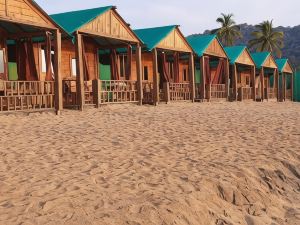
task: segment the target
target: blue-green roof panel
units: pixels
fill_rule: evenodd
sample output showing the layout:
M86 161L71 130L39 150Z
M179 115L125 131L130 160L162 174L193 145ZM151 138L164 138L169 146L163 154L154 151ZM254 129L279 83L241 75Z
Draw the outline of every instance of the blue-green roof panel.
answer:
M242 54L244 50L246 50L247 47L245 46L234 46L230 47L225 47L224 49L229 59L231 65L235 64L240 55Z
M86 24L90 22L96 18L109 10L113 8L113 6L105 6L107 7L102 7L98 8L90 9L75 11L56 14L50 15L51 18L59 25L69 34L71 35L72 34Z
M287 63L288 63L288 59L278 59L277 58L276 63L278 67L279 72L282 73Z
M146 45L147 49L151 51L153 49L165 38L175 29L177 28L177 25L170 25L172 26L168 26L151 28L140 29L134 30L135 33L144 44Z
M264 64L267 59L270 55L272 53L268 52L258 52L256 53L252 53L251 55L253 59L253 60L255 63L257 69L260 69Z
M187 40L193 49L197 54L200 58L204 54L206 50L215 38L217 38L217 36L215 35L194 35L196 36L191 36L187 37Z

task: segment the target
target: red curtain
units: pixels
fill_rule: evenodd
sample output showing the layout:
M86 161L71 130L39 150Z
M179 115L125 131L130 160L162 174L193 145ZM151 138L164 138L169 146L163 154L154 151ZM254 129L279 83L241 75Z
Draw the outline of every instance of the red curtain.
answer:
M205 70L205 75L206 77L205 84L211 84L211 74L210 65L210 61L208 57L206 57L204 58Z
M84 74L84 79L85 81L89 81L90 79L90 77L88 65L88 61L87 56L85 42L83 37L82 39L82 50L83 58Z
M126 73L126 80L131 80L131 71L132 55L132 46L130 45L128 45L127 50L127 58Z
M111 49L110 53L111 69L112 80L120 80L120 77L117 64L117 54L115 49Z
M168 66L166 58L166 54L163 52L161 55L162 60L163 74L164 78L166 82L170 82L170 75L168 70Z
M174 81L175 83L179 83L180 82L179 71L179 54L180 53L176 52L174 54Z
M51 66L52 62L51 57L52 56L51 53L51 35L48 31L46 34L45 51L46 67L46 75L45 80L48 81L53 81L53 74Z
M213 81L212 79L212 84L222 84L223 82L224 73L225 67L225 61L224 59L220 59L218 64L216 72Z
M32 39L30 38L23 41L17 40L16 49L17 66L18 76L18 80L25 81L36 81L40 78L38 78L38 74L35 62L34 49L32 41Z

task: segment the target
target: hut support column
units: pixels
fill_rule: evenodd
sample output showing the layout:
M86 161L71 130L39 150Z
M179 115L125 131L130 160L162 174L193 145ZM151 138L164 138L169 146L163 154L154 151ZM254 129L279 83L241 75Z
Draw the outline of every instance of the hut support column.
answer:
M233 100L236 101L237 101L237 66L235 63L233 66L233 81L234 79L233 88Z
M61 68L61 34L59 30L58 29L55 33L55 40L54 44L55 50L55 65L54 70L55 78L55 109L57 114L60 114L63 109L63 92L62 94L63 89L62 85Z
M261 88L261 101L264 101L264 68L262 67L260 72L260 76Z
M291 99L289 100L293 101L294 99L294 73L292 73L291 76Z
M194 61L194 57L193 53L190 53L189 60L189 68L190 84L191 98L192 102L195 102L195 74Z
M205 85L206 77L205 62L204 57L203 55L200 59L200 76L201 74L200 78L201 82L200 95L201 100L204 100L206 98Z
M142 75L142 59L141 46L138 44L137 43L136 50L136 62L137 80L137 85L138 91L137 89L138 95L138 104L141 105L142 105L143 101L143 87L142 80L143 82Z
M159 80L158 67L158 57L157 50L158 49L154 48L152 54L153 52L153 93L153 102L155 106L157 106L159 102L159 83L158 78Z
M253 97L252 95L253 101L256 101L256 75L255 66L252 66L251 69L251 73L252 85L252 89Z
M76 67L77 71L76 82L76 88L78 100L79 109L82 111L84 107L85 98L84 87L84 74L83 63L82 44L82 35L78 33L76 33L76 46L75 44L76 52Z
M229 99L229 77L230 71L229 73L230 68L228 67L230 67L229 60L226 60L225 76L225 92L227 102Z
M282 73L282 77L283 81L282 83L283 87L283 101L286 101L286 92L287 88L286 81L286 74Z

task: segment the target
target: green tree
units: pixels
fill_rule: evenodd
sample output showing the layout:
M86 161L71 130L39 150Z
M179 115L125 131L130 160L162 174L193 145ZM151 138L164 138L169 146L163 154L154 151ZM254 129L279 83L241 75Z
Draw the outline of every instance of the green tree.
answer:
M255 26L257 30L253 32L252 31L253 40L252 38L249 42L249 47L259 52L267 51L271 52L277 56L280 57L282 56L282 52L281 50L284 46L283 37L284 39L284 33L279 31L274 30L273 25L273 20L269 21L264 21L261 23Z
M236 40L242 38L242 35L240 31L240 28L233 19L234 14L226 14L222 13L220 17L215 21L221 24L221 27L212 31L212 34L217 34L218 37L221 42L226 46L233 46Z

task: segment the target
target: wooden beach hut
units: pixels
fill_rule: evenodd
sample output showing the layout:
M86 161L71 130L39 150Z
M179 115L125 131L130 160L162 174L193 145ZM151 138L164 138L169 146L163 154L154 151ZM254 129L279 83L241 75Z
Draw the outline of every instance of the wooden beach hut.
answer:
M256 88L258 88L258 91L256 93L256 99L261 101L273 99L278 99L278 68L274 59L270 52L259 52L255 53L252 53L251 55L255 63L256 69ZM275 79L270 79L273 77Z
M119 103L137 103L142 101L141 83L141 42L129 26L116 11L116 7L111 6L68 12L52 15L50 16L69 34L62 41L62 67L63 85L64 107L77 107L82 110L85 105L89 105L98 106L102 104Z
M0 112L15 111L30 111L54 109L58 112L62 109L62 91L60 68L61 35L59 26L39 7L35 1L29 0L0 0Z
M279 81L278 82L279 92L278 90L279 97L279 101L284 101L289 100L293 101L294 85L294 73L293 68L288 59L278 59L277 58L276 63L278 67L279 76L278 77Z
M228 96L229 69L229 63L228 58L224 49L222 45L219 41L216 35L197 35L193 36L187 37L188 42L192 47L196 55L195 59L196 75L195 79L196 83L196 99L201 101L206 100L210 101L212 99L223 99L227 100Z
M159 102L180 101L194 101L194 95L195 91L194 84L194 64L193 51L192 49L179 29L179 25L174 25L170 26L158 27L153 28L139 29L134 31L144 44L142 56L143 86L143 101L144 103L157 105Z
M230 86L229 97L231 101L256 100L255 77L255 64L246 46L234 46L230 47L226 47L225 50L229 58L230 64L230 82L229 86Z

